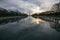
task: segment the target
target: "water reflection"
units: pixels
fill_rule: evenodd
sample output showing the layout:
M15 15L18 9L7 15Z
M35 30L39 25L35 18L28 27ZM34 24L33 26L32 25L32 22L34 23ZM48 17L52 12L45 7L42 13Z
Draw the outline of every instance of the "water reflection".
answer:
M44 21L38 18L32 18L32 22L38 24L42 21Z
M47 22L51 22L49 23L53 22L54 24L55 25L51 26L53 28L57 30L55 31L60 31L60 17L49 17L45 16L42 16L38 17L34 17L37 18L41 19Z
M13 22L19 21L24 18L26 17L7 17L5 18L0 18L0 25L1 25Z
M2 25L0 25L0 40L60 40L60 32L56 31L56 29L58 26L55 26L55 25L59 25L60 24L60 22L59 22L59 17L58 20L56 18L53 18L51 19L51 18L48 19L47 17L45 18L43 17L34 18L30 16L24 19L22 18L22 19L20 17L17 17L17 18L15 17L15 18L7 18L5 19L3 18L5 21L2 20L0 21ZM52 19L54 19L57 20L58 22L54 21ZM9 22L5 23L6 19ZM20 19L21 19L21 20ZM2 21L2 22L1 22ZM55 27L56 27L56 28Z

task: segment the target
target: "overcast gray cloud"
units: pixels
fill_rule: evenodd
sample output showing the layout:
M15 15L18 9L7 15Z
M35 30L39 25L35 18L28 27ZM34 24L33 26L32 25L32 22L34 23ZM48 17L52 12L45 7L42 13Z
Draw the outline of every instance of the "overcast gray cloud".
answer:
M21 11L22 12L28 13L33 11L36 10L50 10L51 6L54 4L59 2L59 0L0 0L0 7L2 7L8 9L16 9Z

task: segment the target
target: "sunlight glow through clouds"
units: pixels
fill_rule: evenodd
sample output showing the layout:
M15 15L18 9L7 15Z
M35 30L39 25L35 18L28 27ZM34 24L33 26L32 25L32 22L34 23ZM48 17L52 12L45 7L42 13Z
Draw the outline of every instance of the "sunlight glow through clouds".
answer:
M45 10L40 10L40 7L35 8L37 9L32 9L32 14L36 13L40 14L39 13L47 11Z

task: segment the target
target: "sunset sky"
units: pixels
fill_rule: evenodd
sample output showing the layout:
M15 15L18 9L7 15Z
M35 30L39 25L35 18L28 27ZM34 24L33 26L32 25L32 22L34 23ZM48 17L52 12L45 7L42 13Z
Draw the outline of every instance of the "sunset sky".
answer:
M29 13L40 12L38 11L42 12L39 10L47 11L45 10L50 10L53 4L60 2L60 0L0 0L0 7L8 9L13 9L11 10L15 9L13 10L18 10L25 13Z

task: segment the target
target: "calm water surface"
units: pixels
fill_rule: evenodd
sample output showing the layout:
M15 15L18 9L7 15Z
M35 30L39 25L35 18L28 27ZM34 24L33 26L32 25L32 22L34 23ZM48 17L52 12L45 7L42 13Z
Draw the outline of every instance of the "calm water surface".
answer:
M60 22L59 18L49 17L51 18L47 17L35 18L31 17L23 18L18 17L14 17L12 18L0 18L0 40L60 40Z

